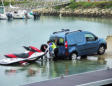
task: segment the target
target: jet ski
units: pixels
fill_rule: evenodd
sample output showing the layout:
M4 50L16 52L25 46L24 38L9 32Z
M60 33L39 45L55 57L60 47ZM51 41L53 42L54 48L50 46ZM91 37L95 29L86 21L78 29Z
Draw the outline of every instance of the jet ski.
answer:
M39 59L43 57L47 52L48 51L43 52L35 47L31 46L28 47L24 46L23 47L28 51L23 53L17 54L9 54L5 55L4 54L5 58L0 60L0 65L14 65L19 64L24 65L28 63L34 62ZM46 47L47 49L47 46Z

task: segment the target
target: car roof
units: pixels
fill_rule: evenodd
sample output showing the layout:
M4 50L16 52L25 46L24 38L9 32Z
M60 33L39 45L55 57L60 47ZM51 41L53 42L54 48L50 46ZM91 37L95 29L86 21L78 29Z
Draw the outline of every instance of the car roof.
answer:
M52 37L60 37L64 38L66 33L68 32L61 32L59 33L51 34Z
M91 33L91 32L80 30L76 30L78 31L63 31L53 32L51 35L51 37L60 37L65 38L65 35L73 32L78 32L87 33Z

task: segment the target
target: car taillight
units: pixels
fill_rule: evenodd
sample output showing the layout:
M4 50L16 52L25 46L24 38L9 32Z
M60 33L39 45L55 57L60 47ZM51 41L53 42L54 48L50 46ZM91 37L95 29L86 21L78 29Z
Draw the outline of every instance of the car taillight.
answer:
M65 54L67 57L69 53L68 52L68 44L66 40L65 43Z
M65 45L66 50L68 48L68 44L66 40Z

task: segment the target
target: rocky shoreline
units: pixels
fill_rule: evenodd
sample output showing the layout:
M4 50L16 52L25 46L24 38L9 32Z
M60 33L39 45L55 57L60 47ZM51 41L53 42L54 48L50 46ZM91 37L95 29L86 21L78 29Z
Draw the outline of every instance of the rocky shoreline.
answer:
M111 8L107 9L95 8L90 8L82 9L78 9L78 8L73 10L71 9L67 9L63 8L59 10L57 10L53 8L40 8L36 10L38 11L36 12L43 14L43 15L47 15L58 16L58 15L63 16L80 16L93 17L112 17L112 9Z
M34 9L38 11L37 12L44 15L55 16L82 16L86 17L84 16L89 17L112 17L112 8L104 8L106 9L102 8L94 7L96 8L91 8L87 7L89 8L84 8L80 7L76 8L73 9L68 6L64 6L63 8L56 8L56 6L53 6L48 3L46 6L46 3L44 7L44 5L41 1L40 5L36 3L32 5L32 3L17 4L13 6L18 7L19 7L19 9L25 10L29 10L27 11L32 10ZM6 6L6 11L9 11L14 10L16 9L12 9L8 6Z

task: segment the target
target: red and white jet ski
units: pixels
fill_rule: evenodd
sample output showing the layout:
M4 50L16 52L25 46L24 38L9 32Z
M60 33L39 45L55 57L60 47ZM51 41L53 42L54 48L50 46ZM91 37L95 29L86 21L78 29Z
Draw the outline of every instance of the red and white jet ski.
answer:
M23 53L17 54L10 54L4 55L6 58L0 60L0 65L13 65L18 64L25 65L26 63L30 63L35 61L39 59L44 56L47 52L43 52L40 50L32 46L26 47L25 45L24 48L28 51ZM47 49L47 46L46 47Z

